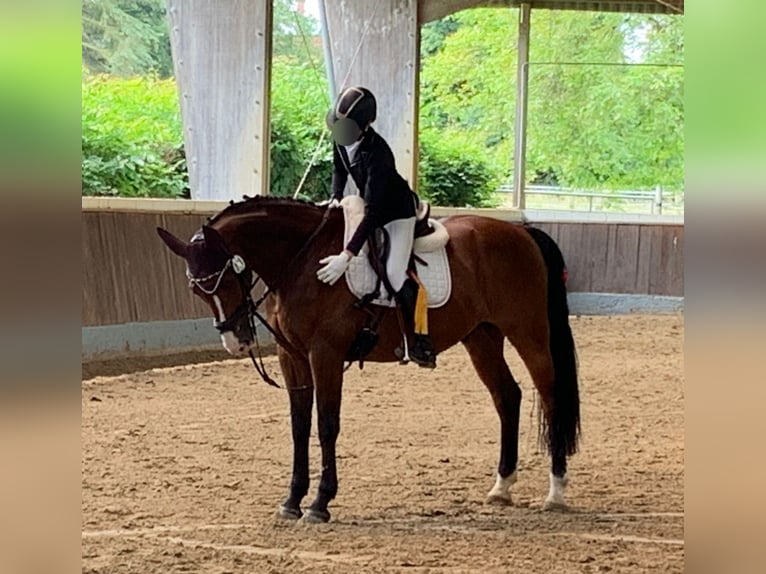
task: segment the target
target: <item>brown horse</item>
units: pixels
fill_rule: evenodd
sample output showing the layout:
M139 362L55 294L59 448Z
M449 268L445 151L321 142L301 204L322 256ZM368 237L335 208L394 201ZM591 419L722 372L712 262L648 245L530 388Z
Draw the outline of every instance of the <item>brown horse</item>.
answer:
M245 353L253 344L253 303L249 293L257 276L268 286L268 322L277 336L279 363L289 392L294 453L292 478L288 497L279 508L281 517L297 519L303 516L300 505L309 488L309 439L313 404L316 399L323 468L316 498L307 510L304 520L323 523L329 520L328 504L337 494L336 441L339 433L344 357L365 322L365 314L352 306L356 300L342 280L330 287L316 280L319 259L342 250L343 211L294 200L256 197L229 206L212 218L188 243L159 228L158 233L172 251L186 260L191 288L213 309L226 349L235 354ZM544 508L564 507L567 457L576 451L579 428L579 400L575 348L569 324L563 256L553 240L540 230L476 216L455 216L442 221L451 236L447 248L454 290L447 304L429 313L430 330L435 348L440 352L462 341L479 376L491 394L501 422L501 449L496 481L488 496L488 503L511 504L510 487L516 480L521 392L503 356L506 337L521 356L541 397L541 440L551 453L550 489ZM393 350L402 342L396 314L387 313L379 327L380 340L366 360L382 362L397 361Z

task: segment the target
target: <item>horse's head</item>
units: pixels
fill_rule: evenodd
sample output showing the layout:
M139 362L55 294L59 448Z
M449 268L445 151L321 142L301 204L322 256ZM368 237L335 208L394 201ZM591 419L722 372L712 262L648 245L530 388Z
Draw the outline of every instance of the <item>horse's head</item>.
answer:
M190 288L209 305L215 317L215 327L220 332L224 348L232 354L237 355L247 352L253 344L254 336L252 318L253 303L250 292L254 284L254 274L242 257L229 251L221 235L213 227L203 226L192 238L190 242L179 239L165 229L157 228L159 236L173 253L185 259Z

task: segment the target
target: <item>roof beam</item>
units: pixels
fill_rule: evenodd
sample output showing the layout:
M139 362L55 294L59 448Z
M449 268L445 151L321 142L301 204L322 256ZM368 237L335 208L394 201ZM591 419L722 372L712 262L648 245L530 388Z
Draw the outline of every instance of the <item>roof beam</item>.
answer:
M684 0L527 0L531 7L535 9L583 10L596 11L652 13L684 14ZM440 19L453 13L466 9L480 7L517 7L526 2L522 0L418 0L419 20L421 24Z

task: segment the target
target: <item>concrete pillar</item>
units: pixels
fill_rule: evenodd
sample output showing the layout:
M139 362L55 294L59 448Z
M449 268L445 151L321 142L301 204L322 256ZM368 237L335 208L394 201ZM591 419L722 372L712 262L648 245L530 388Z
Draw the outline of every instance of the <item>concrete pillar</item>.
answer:
M336 85L339 92L349 86L360 85L367 87L375 94L378 102L378 120L372 125L390 144L395 156L398 170L414 188L416 184L418 155L417 136L418 101L419 35L417 0L342 0L326 2L328 24Z
M167 0L174 65L179 91L192 198L215 200L240 199L243 194L254 195L267 193L269 177L269 107L272 11L271 0Z

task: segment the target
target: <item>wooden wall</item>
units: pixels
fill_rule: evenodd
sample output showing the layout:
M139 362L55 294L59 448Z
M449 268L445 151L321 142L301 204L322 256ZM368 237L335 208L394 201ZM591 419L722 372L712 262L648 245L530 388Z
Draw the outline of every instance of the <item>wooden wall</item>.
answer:
M160 226L187 240L216 209L192 211L91 209L82 212L82 258L83 280L82 325L88 326L212 317L211 310L188 290L184 262L167 249L156 234L155 227ZM684 229L682 225L603 223L569 223L544 222L533 224L548 232L560 245L568 265L570 278L569 289L573 292L627 293L683 296L683 255ZM504 219L518 220L518 212L495 211L494 216ZM463 210L445 210L434 208L434 214L440 216ZM175 206L184 202L168 202Z
M82 212L82 266L83 280L82 325L87 326L212 317L211 310L188 290L184 261L167 250L154 229L160 225L183 239L189 239L205 220L204 214L171 214L140 212Z
M562 249L569 273L569 291L577 292L615 293L684 296L683 272L684 225L607 223L554 222L531 223L550 234Z

